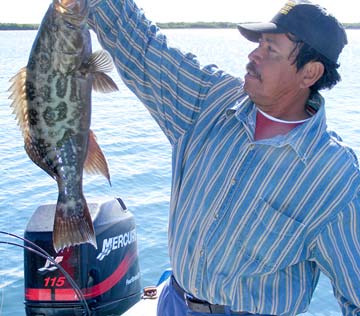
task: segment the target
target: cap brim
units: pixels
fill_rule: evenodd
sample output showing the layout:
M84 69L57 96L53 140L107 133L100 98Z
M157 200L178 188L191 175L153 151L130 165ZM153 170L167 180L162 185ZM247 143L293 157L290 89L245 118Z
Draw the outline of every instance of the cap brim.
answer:
M265 23L247 23L239 24L237 25L238 29L243 36L250 41L254 42L258 42L259 39L262 33L283 33L283 32L276 24L269 22Z

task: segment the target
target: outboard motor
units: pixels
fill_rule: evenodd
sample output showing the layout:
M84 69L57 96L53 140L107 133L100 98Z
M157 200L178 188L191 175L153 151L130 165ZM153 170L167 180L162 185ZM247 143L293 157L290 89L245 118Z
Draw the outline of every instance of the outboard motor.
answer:
M55 205L43 205L37 208L28 223L24 238L34 243L49 253L52 258L47 259L31 251L24 250L25 307L27 316L93 316L120 315L141 299L140 298L142 293L137 248L137 240L134 216L127 210L121 199L114 199L101 204L89 203L89 208L93 221L98 247L97 251L92 245L88 244L67 248L56 254L52 245L52 235ZM73 279L81 291L76 291L70 279ZM71 275L69 279L65 274ZM62 268L66 273L61 272Z

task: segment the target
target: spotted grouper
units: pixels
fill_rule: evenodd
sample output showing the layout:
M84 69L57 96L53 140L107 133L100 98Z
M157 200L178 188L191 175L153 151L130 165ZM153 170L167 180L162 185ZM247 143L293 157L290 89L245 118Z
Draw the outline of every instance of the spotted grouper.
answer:
M103 92L117 91L117 86L106 73L111 71L113 64L110 55L104 51L92 52L91 39L87 23L87 18L89 11L89 0L53 0L40 26L31 50L27 66L20 70L11 80L12 84L10 88L13 109L24 138L25 150L32 161L55 179L58 185L58 197L55 214L53 232L53 245L56 252L70 246L89 243L97 247L94 229L88 207L82 189L83 170L101 173L111 182L106 160L97 142L94 133L90 130L91 114L91 95L92 89Z

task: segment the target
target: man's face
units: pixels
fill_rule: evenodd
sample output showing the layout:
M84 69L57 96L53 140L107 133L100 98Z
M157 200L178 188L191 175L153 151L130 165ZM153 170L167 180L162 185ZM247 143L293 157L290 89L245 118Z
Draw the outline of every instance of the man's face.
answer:
M264 33L260 38L258 47L248 55L250 61L247 67L247 73L245 76L245 83L244 88L254 102L265 110L267 106L273 106L281 103L282 98L289 96L296 95L296 92L300 90L300 83L302 78L301 71L297 72L296 66L294 60L296 53L292 55L295 45L285 34L272 34Z

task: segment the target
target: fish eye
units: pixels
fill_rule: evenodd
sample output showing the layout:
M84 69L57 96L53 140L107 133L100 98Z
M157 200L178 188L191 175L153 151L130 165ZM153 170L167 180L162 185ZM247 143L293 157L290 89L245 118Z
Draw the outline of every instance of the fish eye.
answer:
M65 20L65 23L66 27L70 28L71 29L75 29L75 26L71 23Z

